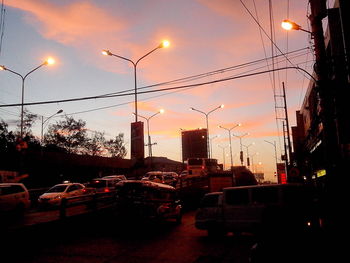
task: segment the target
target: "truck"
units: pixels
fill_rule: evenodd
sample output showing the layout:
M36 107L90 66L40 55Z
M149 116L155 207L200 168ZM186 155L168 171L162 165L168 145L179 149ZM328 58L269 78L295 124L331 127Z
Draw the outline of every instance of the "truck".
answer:
M268 231L275 229L281 231L286 228L297 231L299 230L304 231L315 227L319 227L320 222L312 193L304 185L294 184L277 184L273 185L259 185L228 187L223 189L222 191L207 193L202 199L195 215L195 227L202 230L206 230L209 236L216 235L224 235L229 232L238 233L244 232L259 233L265 229Z

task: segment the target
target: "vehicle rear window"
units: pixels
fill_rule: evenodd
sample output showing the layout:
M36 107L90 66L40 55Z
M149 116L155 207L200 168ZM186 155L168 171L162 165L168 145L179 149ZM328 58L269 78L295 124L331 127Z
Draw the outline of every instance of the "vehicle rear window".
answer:
M225 196L225 200L227 204L232 205L244 205L249 203L249 194L247 189L234 189L230 190L227 190Z
M265 204L278 203L278 188L274 187L263 187L259 188L252 188L252 202L256 204Z
M188 162L189 165L202 165L203 161L202 159L189 159Z
M89 186L87 187L98 188L102 188L107 186L105 185L107 185L105 180L95 180L97 181L93 181L87 185Z
M312 201L312 193L310 190L303 187L299 187L297 186L295 187L287 187L284 189L283 190L283 201L287 204L297 204L308 203Z
M218 202L219 198L220 195L208 195L204 197L201 201L201 202L200 206L203 207L213 207L218 206Z

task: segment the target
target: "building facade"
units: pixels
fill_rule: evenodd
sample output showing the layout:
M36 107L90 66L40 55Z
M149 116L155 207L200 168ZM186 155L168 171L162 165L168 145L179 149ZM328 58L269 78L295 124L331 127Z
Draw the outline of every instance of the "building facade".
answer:
M328 20L328 26L324 33L325 51L325 63L327 76L320 76L328 80L324 87L327 91L327 95L330 103L324 104L322 100L322 94L318 83L310 81L301 109L296 112L296 119L297 125L292 128L294 155L294 160L300 172L298 175L307 180L320 180L338 182L342 181L341 175L346 173L347 164L350 160L350 109L349 105L350 91L349 59L350 41L350 16L348 15L350 11L350 1L346 0L337 0L332 8L327 8L324 20ZM327 178L327 164L329 156L334 157L336 167L331 178ZM334 131L331 135L325 133L326 120L334 127ZM317 63L316 62L314 75L315 79L320 80ZM334 151L330 153L328 150L330 141L332 142Z

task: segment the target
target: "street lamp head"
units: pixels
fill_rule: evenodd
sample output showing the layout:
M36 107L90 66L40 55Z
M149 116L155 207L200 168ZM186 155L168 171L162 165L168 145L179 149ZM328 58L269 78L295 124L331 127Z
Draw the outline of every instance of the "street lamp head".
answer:
M164 109L160 109L159 112L160 113L162 114L166 111Z
M55 59L51 57L48 57L46 61L45 60L44 65L51 65L55 64Z
M224 108L224 104L222 104L221 103L220 108Z
M170 42L167 40L163 40L159 46L157 47L162 48L166 48L170 46Z
M0 65L0 70L6 70L6 67L4 65Z
M285 19L287 20L283 20L281 24L282 28L284 28L286 30L300 30L301 28L301 26L292 21Z
M241 127L243 125L240 123L238 123L238 127Z
M63 112L63 110L61 109L55 114L59 114Z
M110 56L113 54L108 50L102 50L102 52L101 53L106 56L109 55Z

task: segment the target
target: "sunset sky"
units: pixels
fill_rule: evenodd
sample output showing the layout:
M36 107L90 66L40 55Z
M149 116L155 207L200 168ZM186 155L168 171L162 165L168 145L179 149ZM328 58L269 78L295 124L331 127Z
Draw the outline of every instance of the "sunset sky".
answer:
M150 126L152 141L158 144L153 146L153 156L165 156L174 160L181 160L180 128L188 130L206 127L205 116L195 111L191 111L190 106L206 113L222 104L226 106L209 115L209 127L213 154L222 164L223 150L217 145L228 146L228 132L217 127L219 125L230 128L239 123L243 125L231 131L238 135L250 132L241 141L246 145L256 142L249 149L250 154L260 153L253 157L254 166L261 162L257 170L265 172L266 180L274 180L275 163L273 146L264 141L276 142L279 156L283 145L281 120L276 122L275 102L272 82L276 83L275 90L277 95L281 95L282 81L286 85L288 109L291 126L295 125L295 111L300 109L309 82L307 76L293 69L280 71L273 74L264 74L223 81L219 80L272 69L272 60L268 59L272 54L270 36L272 27L275 42L274 55L279 55L274 67L299 66L311 73L314 59L310 44L310 35L301 31L286 32L280 26L282 19L289 18L309 30L307 1L269 0L117 0L112 1L72 0L4 0L5 14L0 59L0 64L24 75L39 65L50 55L56 59L56 65L42 67L28 76L25 83L25 102L53 101L94 96L134 90L133 65L115 57L101 55L101 49L108 49L113 53L135 61L159 45L165 38L171 42L170 47L157 50L138 63L137 70L139 92L203 83L207 84L160 92L139 94L138 114L149 117L162 108L166 112L151 119ZM89 131L104 131L108 139L124 132L129 158L130 146L130 123L134 121L134 95L81 101L25 106L30 112L47 117L62 109L63 113L85 121ZM9 72L0 71L0 104L15 104L21 102L21 78ZM20 107L0 107L0 118L11 124L9 129L14 129L19 120ZM234 164L239 164L239 139L232 138ZM33 132L40 137L41 121L37 120ZM62 114L50 119L50 124L61 119ZM230 164L230 156L226 156L226 165ZM277 97L278 106L282 106L281 98ZM287 56L280 53L292 52ZM270 2L272 7L272 14L269 10ZM144 87L162 83L153 87ZM225 153L229 155L229 147Z

